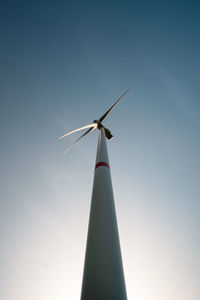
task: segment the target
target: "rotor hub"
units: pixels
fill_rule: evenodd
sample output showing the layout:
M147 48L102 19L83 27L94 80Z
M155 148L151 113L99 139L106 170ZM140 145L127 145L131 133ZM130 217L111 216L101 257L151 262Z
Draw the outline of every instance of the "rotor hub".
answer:
M94 123L98 124L97 125L98 130L99 129L104 128L104 127L100 121L98 120L94 120Z

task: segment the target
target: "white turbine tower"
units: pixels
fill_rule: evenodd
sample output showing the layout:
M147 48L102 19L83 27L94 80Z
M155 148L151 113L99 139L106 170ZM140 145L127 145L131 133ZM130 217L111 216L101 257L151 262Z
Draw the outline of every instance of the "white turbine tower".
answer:
M141 77L132 84L110 108L103 116L96 120L91 124L72 131L59 138L61 139L77 131L89 128L85 133L72 144L73 145L83 137L96 128L99 128L99 139L98 143L96 161L94 178L91 205L88 232L85 260L82 285L81 300L127 300L127 299L123 268L121 254L116 215L115 208L112 185L109 162L106 143L106 138L110 141L113 137L110 131L102 125L102 122L116 105L141 78Z

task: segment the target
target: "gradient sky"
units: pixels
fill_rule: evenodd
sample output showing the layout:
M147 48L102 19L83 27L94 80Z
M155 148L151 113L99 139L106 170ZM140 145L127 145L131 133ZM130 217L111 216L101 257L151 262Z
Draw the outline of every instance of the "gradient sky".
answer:
M103 114L108 108L137 77L147 70L145 76L104 122L115 137L108 145L127 289L129 300L199 300L200 290L200 157L200 119L199 115L200 73L200 36L199 1L19 1L1 1L0 14L0 99L1 103L0 116L1 148L0 163L0 299L5 300L75 300L80 298L81 286L98 132L93 132L77 144L65 155L63 153L69 144L79 137L78 133L58 142L58 137L70 130L87 124Z

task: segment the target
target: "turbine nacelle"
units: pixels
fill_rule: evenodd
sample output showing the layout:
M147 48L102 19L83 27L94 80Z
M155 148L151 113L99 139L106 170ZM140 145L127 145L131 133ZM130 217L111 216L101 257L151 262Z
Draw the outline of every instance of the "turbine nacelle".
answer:
M106 138L109 140L113 139L114 137L108 129L104 127L105 133Z

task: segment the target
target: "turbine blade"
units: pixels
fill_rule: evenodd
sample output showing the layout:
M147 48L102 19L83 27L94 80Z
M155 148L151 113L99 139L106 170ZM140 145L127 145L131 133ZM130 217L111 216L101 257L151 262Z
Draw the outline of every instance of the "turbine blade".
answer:
M97 124L95 123L91 124L90 124L79 128L67 133L59 138L60 139L61 139L69 135L79 131L83 130L87 128L94 128L92 127L96 128L97 126Z
M89 133L93 131L96 127L92 127L88 130L76 140L65 150L64 154L66 154L73 145L78 142L78 141Z
M134 86L141 80L144 75L144 73L139 77L138 77L134 83L123 93L111 107L99 118L99 120L101 123L114 108L123 97L128 93L130 89Z

